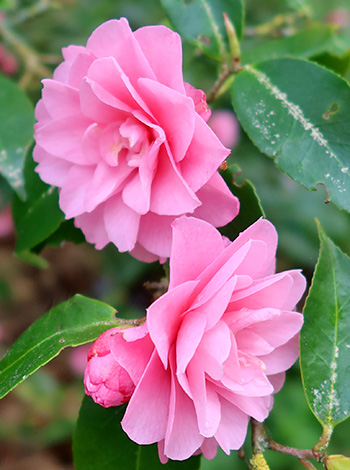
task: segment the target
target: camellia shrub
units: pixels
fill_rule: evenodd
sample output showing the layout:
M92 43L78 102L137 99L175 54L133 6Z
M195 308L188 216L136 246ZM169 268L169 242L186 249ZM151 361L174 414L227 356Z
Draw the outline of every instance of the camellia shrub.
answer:
M267 449L295 456L296 466L350 469L350 457L329 454L328 449L335 426L350 416L350 259L330 240L317 220L320 248L312 280L309 284L301 270L277 262L277 229L266 217L249 171L249 158L238 168L239 154L246 148L263 160L266 154L285 175L282 194L287 194L291 179L310 190L325 188L326 202L335 205L349 225L350 199L350 89L347 72L350 61L350 23L340 24L334 11L307 1L285 1L283 11L269 21L252 26L254 15L243 0L219 1L161 0L168 19L159 24L131 28L126 18L106 19L79 45L68 45L62 49L63 60L51 71L34 49L26 48L12 30L19 24L9 2L7 14L1 19L0 33L24 65L23 76L0 77L1 128L0 133L0 172L13 192L13 215L17 237L15 254L24 261L43 267L42 248L65 241L86 242L101 250L110 245L133 260L161 265L165 274L154 300L141 318L118 318L114 306L78 294L58 305L35 322L15 342L0 362L0 398L5 395L66 348L91 343L84 375L85 394L73 438L74 465L77 470L99 470L180 467L198 470L205 459L215 459L219 447L227 455L236 450L250 469L268 469ZM273 410L275 394L284 386L287 372L300 357L302 384L309 407L323 428L312 450L278 444L266 431L264 422ZM279 204L269 177L255 175L266 201ZM22 90L30 90L29 82L42 78L41 97L34 106ZM194 70L204 65L215 79L206 92ZM287 244L293 260L303 260L303 244L297 236ZM183 78L183 43L196 54L187 71L192 83ZM293 225L295 213L283 213L280 218ZM304 213L307 202L302 202L294 211ZM327 208L319 199L317 211ZM280 243L287 246L282 229ZM249 428L251 445L246 444Z

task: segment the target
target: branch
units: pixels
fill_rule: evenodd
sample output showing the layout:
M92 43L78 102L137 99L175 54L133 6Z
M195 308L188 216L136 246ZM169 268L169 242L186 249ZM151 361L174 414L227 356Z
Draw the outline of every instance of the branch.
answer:
M230 76L235 74L242 70L239 60L233 59L229 68L226 63L222 65L221 71L217 80L207 95L207 102L209 103L215 101L221 93L221 90L226 81L230 78Z

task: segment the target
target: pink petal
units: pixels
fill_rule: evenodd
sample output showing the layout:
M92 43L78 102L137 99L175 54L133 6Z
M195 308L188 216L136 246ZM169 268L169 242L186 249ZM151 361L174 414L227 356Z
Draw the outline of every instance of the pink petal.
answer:
M134 248L130 252L131 255L135 258L143 262L147 263L151 263L156 261L160 259L159 258L158 256L153 254L146 250L143 246L138 243L136 243ZM162 260L161 258L160 263L165 263L166 259Z
M191 305L191 309L195 309L205 315L207 320L206 330L212 329L223 316L231 297L236 284L236 278L232 278L224 283L220 283L221 279L217 278L213 284L209 283L197 296L195 302ZM197 294L199 289L197 288L195 292Z
M215 438L205 438L203 442L200 449L203 454L204 457L208 460L214 459L217 453L218 444Z
M189 363L193 357L198 346L200 345L206 324L206 317L199 312L193 311L195 312L188 312L184 318L179 328L176 341L176 355L177 373L184 373Z
M196 411L198 426L200 434L205 437L212 437L219 427L221 416L221 408L219 399L217 393L206 383L202 360L196 355L189 364L187 370L188 381L193 401Z
M110 240L106 231L104 221L104 205L99 205L95 210L90 213L86 213L86 212L75 218L74 223L76 227L81 228L88 243L95 244L95 249L101 249L105 247L110 241Z
M270 396L258 397L248 397L243 395L239 395L228 390L223 388L216 387L217 393L242 411L250 417L252 417L260 422L266 419L269 413L270 409Z
M190 145L187 150L186 157L180 162L181 173L192 189L196 192L214 175L220 165L225 159L229 155L230 151L224 147L209 127L197 113L195 116L195 126L192 140ZM175 156L177 162L178 160Z
M134 248L137 238L140 220L140 216L134 211L125 205L120 194L114 196L109 198L104 204L105 207L104 212L104 222L109 239L117 246L120 252L129 251Z
M273 375L269 375L268 377L271 384L273 385L275 394L279 392L284 384L286 376L286 373L284 372Z
M250 287L234 293L232 297L232 302L229 307L230 310L238 310L242 308L254 309L269 308L292 310L304 291L306 283L304 278L299 271L287 271L274 275L270 276L264 279L255 281Z
M250 330L261 337L266 341L274 348L278 347L285 343L299 332L303 324L303 315L296 312L280 312L282 314L273 320L259 323L251 326Z
M74 88L79 89L81 83L84 78L87 74L90 67L93 63L96 58L94 55L85 48L83 49L85 50L78 54L71 63L69 70L68 84Z
M141 217L138 237L138 241L144 249L162 258L167 258L170 256L171 244L171 224L174 220L174 216L162 216L149 212Z
M168 423L165 437L164 452L167 457L174 460L185 460L192 456L201 445L203 441L203 436L201 436L198 430L196 415L192 400L184 392L179 386L175 377L172 375L171 396L170 401Z
M122 197L125 204L133 210L140 215L144 215L149 211L151 190L150 186L143 186L138 172L136 172L132 180L127 183L122 193Z
M64 58L64 60L55 70L53 74L53 79L62 83L69 84L69 80L71 67L73 63L80 54L86 54L86 49L82 46L71 45L67 47L62 49L62 53Z
M248 329L244 329L236 333L236 339L239 350L247 354L251 354L256 356L263 355L271 353L275 349L266 340L259 335L252 331Z
M82 81L80 85L79 93L81 105L81 113L87 118L91 119L94 123L105 124L117 121L123 121L127 114L128 106L121 102L102 88L98 83L92 81L85 77Z
M98 57L106 57L110 56L115 58L132 82L136 82L139 77L147 77L155 80L156 78L141 49L139 44L136 39L134 34L131 30L127 21L124 17L119 20L111 20L106 22L101 25L92 33L87 42L87 49L91 51Z
M215 438L220 446L226 454L230 455L230 450L238 450L243 444L246 437L249 420L249 416L223 398L220 399L221 405L221 420L220 425L215 435Z
M188 281L176 287L159 298L147 309L147 320L149 331L151 338L154 343L163 364L167 369L169 350L177 335L180 324L182 320L181 316L188 308L191 301L191 295L198 282L195 281Z
M170 279L169 290L183 282L190 280L196 279L200 274L224 249L221 234L213 227L209 224L200 220L190 217L182 217L175 220L172 224L172 229L173 233L172 240L172 247L170 261Z
M165 438L169 409L171 381L171 373L165 370L156 351L154 351L145 371L132 396L127 408L121 424L123 429L127 434L129 438L139 444L149 444L160 441Z
M85 197L94 175L94 167L88 166L81 166L73 165L69 171L65 180L65 183L60 192L59 203L60 207L64 213L66 218L67 219L78 216L86 212Z
M130 84L128 79L116 61L113 57L104 57L94 61L94 62L89 69L88 74L85 80L98 100L107 105L116 109L127 112L131 112L139 107L132 94L136 93Z
M196 194L202 204L193 211L193 216L204 220L216 227L220 227L224 226L233 220L238 215L239 209L239 200L231 192L218 172L215 172L208 182L201 188L200 188Z
M36 128L35 137L36 143L49 153L73 163L77 163L80 165L89 165L90 163L84 156L82 152L81 144L83 136L87 128L91 123L91 121L79 115L71 116L51 121L40 128Z
M287 370L294 364L297 359L299 355L299 335L297 335L287 343L277 348L271 353L265 356L260 356L260 358L264 363L266 367L265 375L274 375Z
M232 347L231 340L231 334L229 329L225 323L220 320L213 328L205 332L196 352L197 357L202 361L203 369L207 375L215 380L221 380L223 373L223 364L229 356Z
M137 385L144 371L154 349L153 345L148 335L141 339L130 342L125 341L122 335L118 334L110 338L109 342L112 355L120 366L127 371L135 385Z
M150 26L143 27L135 31L134 35L140 46L158 81L172 89L184 94L185 93L182 74L182 48L181 39L179 35L168 28L160 25Z
M58 187L62 187L66 179L67 175L72 167L71 163L66 161L59 158L54 157L49 154L43 149L40 146L36 145L33 150L33 157L36 162L39 162L35 170L39 175L42 180L48 184L53 185Z
M248 327L253 326L258 323L276 319L280 314L280 310L272 308L267 308L252 310L244 307L240 310L229 311L225 313L225 321L230 327L233 332L236 333L243 329Z
M42 92L42 98L46 108L53 119L60 119L69 116L80 114L80 107L79 94L76 89L51 79L46 79L42 81L44 86Z
M186 156L186 162L189 156L186 153L194 135L196 117L192 100L180 93L152 80L140 78L138 81L138 90L146 103L152 114L156 119L158 125L164 129L168 143L175 161L177 162L181 160ZM194 172L199 171L198 166ZM196 150L200 152L201 148Z

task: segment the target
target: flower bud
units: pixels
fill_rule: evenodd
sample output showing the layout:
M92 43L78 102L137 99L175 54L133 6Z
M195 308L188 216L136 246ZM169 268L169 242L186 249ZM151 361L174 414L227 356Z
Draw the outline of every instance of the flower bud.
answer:
M332 455L326 458L326 466L327 470L350 470L350 458L342 455Z
M94 401L104 407L119 406L129 400L135 388L135 385L127 371L117 362L113 354L111 353L110 342L111 337L122 333L119 328L113 328L104 332L94 343L91 347L88 353L88 363L86 368L84 377L85 393L93 398Z

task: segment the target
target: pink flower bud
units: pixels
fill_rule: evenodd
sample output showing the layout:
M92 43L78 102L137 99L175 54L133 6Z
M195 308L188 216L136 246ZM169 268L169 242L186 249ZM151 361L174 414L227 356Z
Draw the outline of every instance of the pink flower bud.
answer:
M144 324L140 326L123 329L117 327L106 331L99 337L91 347L88 353L88 363L85 371L84 382L86 394L92 397L95 402L105 407L118 406L128 401L133 393L144 371L153 350L153 344L149 337L147 325Z
M208 124L212 129L219 139L224 146L231 148L237 144L239 139L239 127L238 122L235 116L232 111L226 110L218 110L213 112L208 122Z
M110 349L110 338L114 335L120 334L120 328L113 328L103 333L95 342L91 347L88 353L88 363L86 368L84 377L85 393L93 398L94 401L106 408L108 407L121 405L129 400L135 388L135 385L127 372L115 359Z

